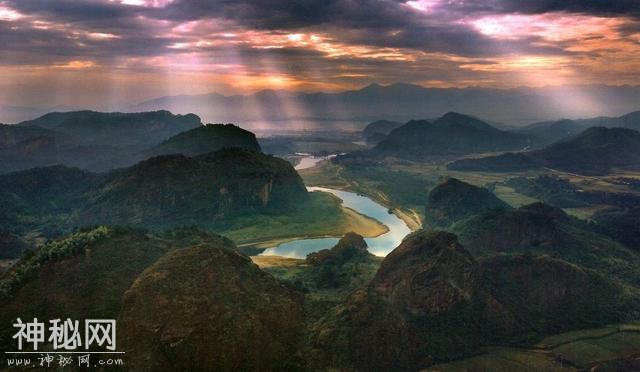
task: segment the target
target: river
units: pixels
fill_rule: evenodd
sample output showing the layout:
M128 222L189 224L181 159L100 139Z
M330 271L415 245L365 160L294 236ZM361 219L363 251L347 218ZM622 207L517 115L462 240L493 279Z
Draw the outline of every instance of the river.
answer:
M308 190L314 192L328 192L338 197L343 201L343 205L371 218L376 219L388 227L389 231L384 234L374 238L365 238L369 251L376 256L385 256L396 247L397 247L404 237L411 232L406 223L395 215L388 212L388 209L369 198L355 193L340 190L318 187L307 187ZM313 239L302 239L283 243L275 247L266 249L261 255L271 255L298 258L304 258L310 253L323 249L332 247L338 242L339 238L317 238Z

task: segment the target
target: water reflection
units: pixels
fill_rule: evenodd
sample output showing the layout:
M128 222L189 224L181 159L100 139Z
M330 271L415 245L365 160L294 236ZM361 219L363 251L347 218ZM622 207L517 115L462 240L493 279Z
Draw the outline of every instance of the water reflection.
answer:
M368 198L351 192L318 187L308 187L308 191L315 191L328 192L343 200L343 205L355 210L360 213L375 219L386 225L390 230L386 233L374 238L365 238L371 253L378 256L385 256L395 248L410 231L406 223L399 218L395 214L388 213L388 209ZM297 258L305 258L308 254L322 249L329 248L336 244L339 239L335 238L318 238L316 239L303 239L284 243L276 247L265 250L261 255L273 255Z

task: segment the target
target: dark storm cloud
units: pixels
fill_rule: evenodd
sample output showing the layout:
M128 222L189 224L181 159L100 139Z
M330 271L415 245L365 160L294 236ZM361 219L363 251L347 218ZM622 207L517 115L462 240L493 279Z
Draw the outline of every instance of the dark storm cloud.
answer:
M485 1L463 0L455 0L447 2L446 6L451 11L505 13L539 14L553 12L564 12L579 13L603 16L616 16L623 15L640 17L640 1L636 0L489 0Z
M93 46L126 56L163 54L171 44L179 41L172 38L158 38L152 22L160 20L176 24L188 21L214 19L226 23L230 29L237 27L270 31L289 30L309 30L314 32L327 33L342 42L377 47L404 48L477 57L517 52L531 54L566 54L561 47L536 43L536 38L516 40L496 40L480 33L467 24L455 21L463 17L494 12L517 12L534 13L560 10L611 13L638 10L640 1L535 1L495 0L486 2L470 1L449 1L434 5L430 12L424 13L411 8L401 1L365 0L303 0L295 1L273 0L177 0L161 8L131 6L118 3L95 0L11 0L3 3L22 14L66 24L85 31L114 33L120 37L98 43L87 42L81 49L71 40L56 39L64 49L72 49L88 56L104 53L90 50ZM15 45L25 41L29 45L28 33L10 32Z

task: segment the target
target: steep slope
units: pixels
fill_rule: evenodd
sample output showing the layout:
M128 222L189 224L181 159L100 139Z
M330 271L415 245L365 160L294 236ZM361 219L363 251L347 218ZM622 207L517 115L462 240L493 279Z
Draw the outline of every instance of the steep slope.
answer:
M503 256L477 261L458 243L455 235L437 231L413 233L384 260L377 274L366 289L355 292L344 306L338 308L318 325L315 341L315 347L343 348L347 355L341 361L332 356L327 361L328 368L349 365L359 370L417 370L438 361L456 358L475 351L483 345L532 343L549 333L626 319L633 298L626 296L620 287L592 271L550 257ZM332 347L331 342L342 343Z
M232 124L208 124L178 134L170 138L149 150L148 153L153 155L174 154L182 154L186 156L195 156L220 150L224 148L240 148L260 152L260 147L253 133L242 129Z
M358 286L363 284L370 279L370 273L375 272L379 260L372 254L368 252L367 245L362 236L354 233L347 233L334 247L309 254L305 260L309 267L297 278L307 287L321 290L324 289L343 289L352 290Z
M373 154L380 156L393 156L402 158L418 160L432 155L451 155L515 149L522 149L530 143L529 138L525 135L498 130L486 123L472 117L455 113L449 113L431 123L426 121L412 121L394 130L372 150Z
M0 213L0 220L13 227L27 230L33 228L67 231L74 226L86 226L103 224L114 225L128 225L153 228L161 228L193 224L210 228L214 226L221 228L232 222L232 217L255 212L278 212L305 201L308 195L304 184L291 165L284 160L252 151L237 149L227 149L193 158L180 155L168 155L149 159L134 166L102 174L97 174L60 166L34 169L0 176L0 201L4 202Z
M124 296L119 322L123 350L127 350L129 367L133 369L154 370L234 370L271 371L301 368L296 351L301 333L303 317L302 296L278 283L271 275L261 271L249 258L236 251L231 242L217 241L170 252L142 273Z
M454 178L450 178L435 187L430 191L425 211L425 226L432 228L445 228L458 221L487 209L500 208L505 208L509 206L499 199L489 190L471 185Z
M31 255L27 256L0 277L0 321L11 325L17 316L24 318L54 319L62 317L74 319L112 319L117 318L124 292L129 288L139 274L166 252L202 241L218 241L219 237L186 230L177 231L172 235L154 236L139 230L100 228L78 232L46 244ZM0 335L0 349L11 350L8 346L13 344L11 337L14 333L12 327L2 327Z
M60 132L78 138L84 145L152 145L160 142L183 131L195 128L202 124L199 117L193 114L181 115L174 115L166 110L149 112L133 113L107 113L91 111L80 111L60 113L50 113L36 119L22 122L19 126L35 126Z
M236 149L227 149L193 158L180 155L167 155L149 159L132 167L110 173L102 184L89 191L86 196L87 203L74 218L75 223L88 224L129 224L137 226L164 227L186 224L196 224L205 227L224 223L232 216L254 211L283 209L305 200L307 192L302 180L289 163L284 160L251 151Z

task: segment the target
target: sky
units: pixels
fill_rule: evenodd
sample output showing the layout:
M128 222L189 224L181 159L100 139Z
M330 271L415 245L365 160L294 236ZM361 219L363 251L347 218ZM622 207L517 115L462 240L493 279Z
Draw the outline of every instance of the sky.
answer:
M359 88L374 82L385 84L403 82L432 87L462 87L475 86L505 88L520 86L569 85L579 84L640 85L640 1L632 0L294 0L0 0L0 105L21 106L71 106L120 105L168 95L209 93L240 94L266 89L283 89L301 91L339 91Z

